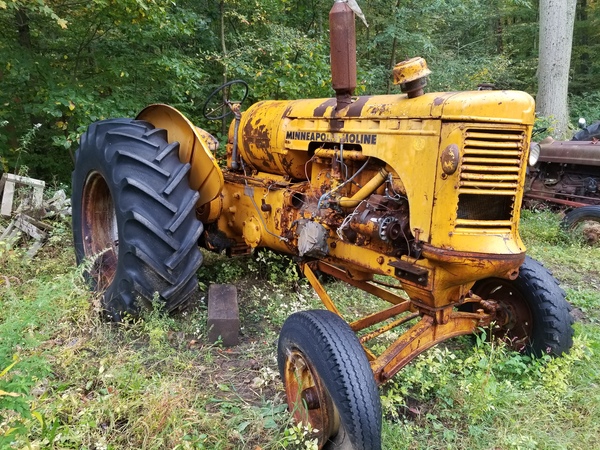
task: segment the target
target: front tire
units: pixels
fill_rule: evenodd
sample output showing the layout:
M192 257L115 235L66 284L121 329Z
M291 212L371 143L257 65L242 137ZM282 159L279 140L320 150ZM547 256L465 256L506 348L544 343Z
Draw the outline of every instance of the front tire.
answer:
M382 413L379 395L372 371L363 348L348 324L338 316L327 310L313 310L293 314L285 321L280 334L278 349L278 362L280 374L285 386L288 406L296 421L311 425L313 430L317 430L316 435L320 449L381 450L381 437Z
M73 233L77 264L88 261L85 272L93 290L102 294L101 304L105 314L110 320L119 321L126 315L137 316L141 302L150 304L157 295L167 312L187 304L197 287L196 272L202 262L202 257L196 242L204 229L195 216L195 205L199 195L188 186L188 174L191 165L180 163L178 154L179 143L167 143L167 132L146 122L127 119L114 119L93 123L82 136L72 177Z
M490 278L478 281L471 291L485 300L495 301L499 306L498 316L500 320L494 334L503 339L515 350L539 356L547 353L558 356L569 351L573 343L573 319L570 313L571 308L565 297L565 294L552 274L534 259L527 257L521 267L517 278L513 280Z

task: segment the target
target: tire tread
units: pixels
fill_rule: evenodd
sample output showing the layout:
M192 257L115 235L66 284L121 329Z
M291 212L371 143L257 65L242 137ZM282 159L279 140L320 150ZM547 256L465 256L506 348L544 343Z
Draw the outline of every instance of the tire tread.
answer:
M81 144L76 153L76 167L73 173L73 226L78 264L86 257L81 230L82 193L89 173L99 171L109 187L115 206L119 236L119 256L114 280L104 293L102 303L108 317L114 320L121 320L124 313L136 315L139 311L138 296L145 303L150 302L156 291L169 312L187 303L197 288L196 272L202 263L202 255L196 243L204 228L195 215L195 205L199 194L188 185L189 165L179 162L179 144L166 142L167 132L146 122L128 119L112 119L91 124L81 138Z
M282 329L279 342L278 358L279 368L282 378L285 365L285 349L297 345L313 364L329 393L339 413L341 421L354 449L361 450L377 450L381 448L381 403L372 372L364 350L352 330L339 316L324 310L313 310L293 314L286 321Z

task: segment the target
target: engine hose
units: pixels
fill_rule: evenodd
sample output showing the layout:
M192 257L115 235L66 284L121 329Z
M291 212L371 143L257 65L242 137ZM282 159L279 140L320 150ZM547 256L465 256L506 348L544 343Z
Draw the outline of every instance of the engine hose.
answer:
M358 206L359 203L364 200L379 188L386 180L389 174L389 173L386 169L382 168L370 181L361 188L351 197L343 197L338 200L340 206L342 207L349 208Z

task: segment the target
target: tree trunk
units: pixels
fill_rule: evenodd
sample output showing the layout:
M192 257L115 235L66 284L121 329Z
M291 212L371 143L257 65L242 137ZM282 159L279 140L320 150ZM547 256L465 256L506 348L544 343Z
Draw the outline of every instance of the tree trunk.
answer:
M223 84L227 83L228 80L227 75L227 50L225 36L225 0L220 0L220 37L224 64L223 65L223 72L222 77ZM222 135L227 135L227 122L225 116L221 120L221 129ZM225 104L227 98L227 94L226 90L223 90L223 104Z
M553 136L562 140L568 130L569 117L568 112L568 94L569 74L575 13L577 0L540 0L540 31L538 77L537 112L541 116L551 118L555 124Z
M30 21L27 12L24 8L19 8L16 12L16 24L18 32L18 41L21 46L30 50L32 46L31 41L30 27L29 25Z
M400 0L397 0L396 7L394 11L394 35L392 43L392 47L389 64L389 68L392 69L396 63L396 55L397 39L396 32L397 22L398 10L400 6ZM389 95L391 92L391 77L388 76L387 85L387 94Z

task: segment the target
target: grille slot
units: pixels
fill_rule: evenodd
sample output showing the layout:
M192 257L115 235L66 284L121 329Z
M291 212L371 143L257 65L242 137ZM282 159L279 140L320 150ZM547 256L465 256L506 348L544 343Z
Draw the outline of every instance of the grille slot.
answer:
M518 190L520 173L524 152L524 144L526 137L524 130L480 130L468 129L465 134L459 179L459 197L457 214L456 229L499 231L504 232L511 229L515 197Z

